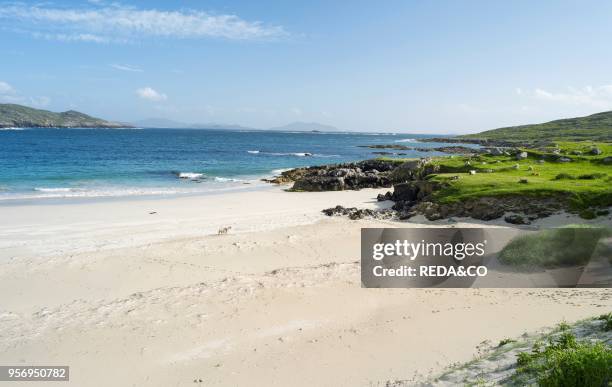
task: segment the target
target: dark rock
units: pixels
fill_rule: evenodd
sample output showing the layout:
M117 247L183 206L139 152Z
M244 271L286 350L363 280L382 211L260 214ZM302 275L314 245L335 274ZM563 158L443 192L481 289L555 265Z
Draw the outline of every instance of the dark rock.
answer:
M596 148L593 148L588 152L592 155L601 155L603 152L602 153L601 149L594 147Z
M395 184L392 199L397 202L400 201L406 201L410 202L418 200L422 200L430 196L433 192L442 188L443 184L439 182L424 180L419 180L417 181L412 181L404 183Z
M385 210L360 209L353 207L344 207L338 204L338 206L322 210L323 213L328 216L348 216L351 220L355 220L362 219L366 217L370 217L378 219L386 219L390 218L394 216L393 211Z
M384 201L391 200L392 198L392 193L393 192L389 191L384 194L379 194L377 197L377 201Z
M527 219L520 215L514 214L509 215L505 216L504 220L508 223L515 224L524 225L532 223Z
M490 220L497 219L503 216L505 212L504 208L499 205L496 200L485 200L483 199L477 203L472 209L470 214L473 218L483 220Z
M389 178L392 182L397 183L405 182L413 180L419 180L432 173L436 173L439 169L439 166L430 165L430 159L420 159L418 160L411 160L402 163L398 166L389 174Z
M397 167L399 163L394 161L382 160L367 160L356 163L350 163L302 168L295 169L287 172L283 172L279 178L268 181L273 183L289 181L295 181L292 190L297 191L327 191L350 190L358 190L364 188L371 188L390 187L389 173Z
M346 189L344 178L340 177L326 176L313 176L308 178L302 178L296 181L293 186L292 190L297 191L337 191Z

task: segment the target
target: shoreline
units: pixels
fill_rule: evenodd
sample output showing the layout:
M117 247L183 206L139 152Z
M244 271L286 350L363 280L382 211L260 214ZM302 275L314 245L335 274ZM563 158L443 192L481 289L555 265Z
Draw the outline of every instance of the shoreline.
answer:
M356 220L322 215L321 209L337 205L376 208L392 205L375 199L388 188L325 192L285 192L282 186L269 186L265 190L173 198L102 201L45 205L0 206L0 293L6 295L0 307L0 363L12 364L17 358L25 364L68 364L71 368L71 386L110 385L119 380L128 385L191 386L201 378L206 385L370 385L392 380L420 381L445 369L449 364L472 360L483 340L497 341L567 320L571 322L612 309L610 289L363 289L359 282L360 231L364 227L511 227L501 222L458 218L456 223L419 217L403 222L367 218ZM562 215L541 220L559 224L573 220ZM219 227L234 226L228 235L216 235ZM296 382L296 371L308 375Z
M0 207L7 206L48 205L75 204L86 204L90 203L103 202L151 200L171 200L176 198L222 195L240 192L245 192L265 190L271 187L270 184L262 182L261 179L248 180L248 184L241 183L229 187L198 191L188 192L156 193L146 193L126 195L75 196L39 197L0 198Z

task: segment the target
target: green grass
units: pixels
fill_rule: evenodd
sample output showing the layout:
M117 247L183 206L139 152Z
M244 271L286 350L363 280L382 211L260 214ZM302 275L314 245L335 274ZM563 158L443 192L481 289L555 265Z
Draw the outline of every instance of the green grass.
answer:
M531 352L520 352L517 357L517 370L515 374L516 380L523 380L527 378L536 379L539 386L548 387L583 386L606 386L612 379L612 350L603 343L579 342L571 332L565 331L556 338L549 340L548 345L535 344Z
M597 319L600 320L604 321L603 329L604 331L608 331L612 330L612 312L609 313L600 315Z
M571 209L577 212L594 207L605 207L612 206L612 166L603 163L603 159L612 155L612 144L591 142L579 143L562 142L558 144L562 151L568 153L576 149L589 149L595 145L604 152L599 156L587 155L568 155L573 162L561 163L553 161L538 162L543 157L559 157L548 150L526 149L529 158L518 161L512 156L494 156L490 155L443 157L434 159L433 163L439 165L441 172L429 178L447 183L447 187L435 193L434 199L442 203L449 203L482 197L511 195L532 196L557 196L571 205ZM476 175L470 175L469 170L476 170ZM452 176L459 176L458 180L452 180Z
M548 268L579 265L587 263L593 255L600 239L612 235L612 230L603 228L572 227L542 230L532 234L519 236L508 243L500 253L498 259L502 263L514 266L532 266Z
M508 127L490 130L479 133L460 136L460 138L502 140L508 141L551 140L564 140L578 141L587 139L594 140L607 141L612 140L612 111L594 114L589 116L557 120L539 124Z

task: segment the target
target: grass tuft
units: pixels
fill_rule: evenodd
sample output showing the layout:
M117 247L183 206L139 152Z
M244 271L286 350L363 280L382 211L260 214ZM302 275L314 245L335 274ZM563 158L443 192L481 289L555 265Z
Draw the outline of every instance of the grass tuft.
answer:
M571 332L566 331L554 339L550 339L548 345L544 347L540 344L534 346L531 352L522 352L517 355L517 366L516 377L526 376L535 378L539 386L548 387L575 386L605 386L612 378L612 349L601 343L579 342Z

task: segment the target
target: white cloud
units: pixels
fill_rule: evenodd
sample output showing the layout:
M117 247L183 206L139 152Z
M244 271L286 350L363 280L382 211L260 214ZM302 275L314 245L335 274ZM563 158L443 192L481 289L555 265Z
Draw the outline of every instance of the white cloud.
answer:
M141 98L153 101L162 101L167 100L167 95L159 92L150 87L145 87L136 90L136 94Z
M0 80L0 102L5 103L23 104L35 107L44 107L49 105L51 101L50 97L42 96L28 97L23 95L15 90L9 83Z
M9 94L13 94L15 91L13 87L9 84L7 82L1 81L0 82L0 95Z
M569 105L576 105L587 106L600 109L608 109L612 108L612 85L605 85L596 87L590 86L586 86L582 88L578 89L571 87L561 92L554 92L546 90L537 87L533 92L527 93L523 93L529 96L540 100L545 101Z
M17 4L13 5L0 6L0 19L8 26L11 22L16 27L29 29L33 36L46 39L103 43L112 42L123 42L148 37L159 37L196 39L210 37L241 40L277 38L287 35L282 27L266 25L258 21L246 21L235 15L227 14L211 14L206 12L193 10L167 11L152 9L140 9L118 5L98 5L94 4L81 8L57 8L34 5Z
M297 107L294 107L289 110L293 113L293 114L297 116L301 116L303 113L301 109Z
M134 72L143 72L143 70L135 66L118 64L111 64L110 66L115 69L123 71Z
M109 43L112 41L116 41L118 42L121 40L116 39L117 40L112 40L106 37L92 34L88 33L74 33L70 34L62 33L47 33L33 32L32 36L36 38L48 40L54 40L66 42L82 42L105 43ZM121 41L126 42L126 40L124 39Z

